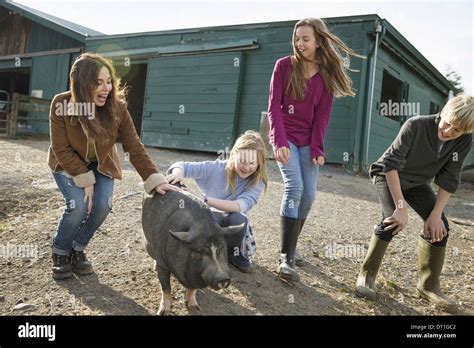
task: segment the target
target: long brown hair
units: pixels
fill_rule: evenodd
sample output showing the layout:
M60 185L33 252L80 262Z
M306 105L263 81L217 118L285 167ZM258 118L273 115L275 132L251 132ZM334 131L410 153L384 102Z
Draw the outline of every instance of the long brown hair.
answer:
M117 76L115 70L111 61L95 53L82 53L75 61L70 72L70 82L72 98L72 103L91 103L95 109L95 117L91 119L87 117L81 117L81 123L86 129L89 136L95 139L99 139L107 135L111 129L117 128L117 117L126 105L126 99L125 90L120 87L120 80ZM100 70L105 66L109 71L112 83L112 88L107 98L105 105L101 107L94 106L93 94L97 87L97 82Z
M319 72L329 92L335 97L344 96L353 96L356 94L352 89L352 82L346 70L354 71L344 66L344 60L341 56L340 51L344 52L347 58L351 56L366 58L358 54L351 49L340 39L329 31L323 19L307 18L297 22L294 28L292 39L292 45L294 54L291 58L292 66L290 78L285 93L297 100L303 100L305 90L306 82L304 77L303 62L308 60L298 51L295 43L296 31L298 27L305 26L312 27L315 38L320 47L316 49L316 60L315 64L319 66Z
M225 170L227 181L227 185L226 190L230 188L233 195L235 196L236 180L237 173L235 167L235 163L236 157L240 155L239 152L247 150L252 150L256 151L258 167L256 171L248 178L251 185L257 185L261 180L265 186L264 192L266 192L268 184L268 177L266 171L266 149L265 144L261 136L258 132L249 130L240 136L236 141L231 151Z

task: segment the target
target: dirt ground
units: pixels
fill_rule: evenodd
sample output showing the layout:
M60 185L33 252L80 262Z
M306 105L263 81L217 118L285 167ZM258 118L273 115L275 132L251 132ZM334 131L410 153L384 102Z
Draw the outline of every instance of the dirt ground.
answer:
M267 194L250 214L258 245L255 260L256 272L247 276L232 268L232 285L219 292L208 289L198 290L197 298L205 315L439 315L444 314L417 296L415 290L417 280L416 253L417 236L422 227L421 219L411 210L408 228L396 237L388 249L378 279L379 298L376 303L360 299L353 294L355 280L372 232L372 226L379 221L379 209L376 195L368 178L347 173L342 167L324 166L320 174L317 199L300 238L299 250L306 259L304 266L298 268L302 281L295 284L282 281L276 275L279 241L279 209L283 186L276 162L269 161L270 186ZM116 181L113 211L93 239L87 251L95 270L93 275L56 282L51 277L50 243L63 208L63 199L53 180L46 162L48 142L44 140L1 140L0 147L0 315L154 315L157 311L160 298L159 283L142 242L141 213L142 189L140 177L129 163L122 163L124 180ZM442 280L442 289L456 301L465 314L474 314L473 282L474 268L474 199L473 184L463 183L460 190L452 197L446 210L452 228ZM148 149L154 160L164 170L175 160L198 161L216 158L210 154L154 149ZM173 279L173 315L187 315L182 287Z

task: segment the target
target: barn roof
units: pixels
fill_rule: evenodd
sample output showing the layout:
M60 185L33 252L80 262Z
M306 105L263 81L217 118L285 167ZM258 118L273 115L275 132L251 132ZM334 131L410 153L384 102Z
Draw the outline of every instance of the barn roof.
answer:
M0 6L1 6L22 16L32 21L40 24L46 27L59 32L78 41L85 42L86 37L91 37L105 34L94 30L68 21L48 14L31 8L24 5L7 0L0 0Z

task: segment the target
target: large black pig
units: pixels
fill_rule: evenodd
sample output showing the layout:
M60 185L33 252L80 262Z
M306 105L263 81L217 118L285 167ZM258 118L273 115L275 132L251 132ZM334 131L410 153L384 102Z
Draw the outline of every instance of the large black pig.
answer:
M156 194L145 197L143 204L142 222L145 238L145 244L147 252L155 261L155 266L161 286L162 294L158 315L169 315L171 308L171 294L170 275L172 274L186 289L185 299L187 308L192 312L197 312L201 311L196 299L196 289L203 288L209 286L216 290L228 287L230 283L230 273L227 260L227 248L225 237L241 231L244 225L221 227L216 224L208 207L189 193L168 191L165 195Z

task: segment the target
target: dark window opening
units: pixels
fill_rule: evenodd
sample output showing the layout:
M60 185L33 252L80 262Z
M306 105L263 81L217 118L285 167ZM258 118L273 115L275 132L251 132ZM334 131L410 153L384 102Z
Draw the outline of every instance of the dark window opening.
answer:
M127 70L122 72L118 68L118 72L121 77L121 84L127 86L127 95L128 109L132 117L133 122L139 136L141 133L142 118L143 114L145 90L145 86L147 71L147 64L131 64Z
M6 128L7 124L7 113L10 111L12 103L13 93L18 93L24 95L29 95L30 83L30 69L19 69L17 70L12 70L0 71L0 134L3 134L7 132ZM26 130L31 129L31 125L27 121L23 120L18 122L19 129ZM27 112L19 112L18 116L27 116Z
M430 109L429 114L431 115L436 114L440 111L440 107L439 105L434 103L435 102L430 102Z
M403 123L409 115L407 113L409 105L405 102L408 100L409 84L405 83L393 76L384 69L383 75L381 97L379 111L380 115L395 121Z

